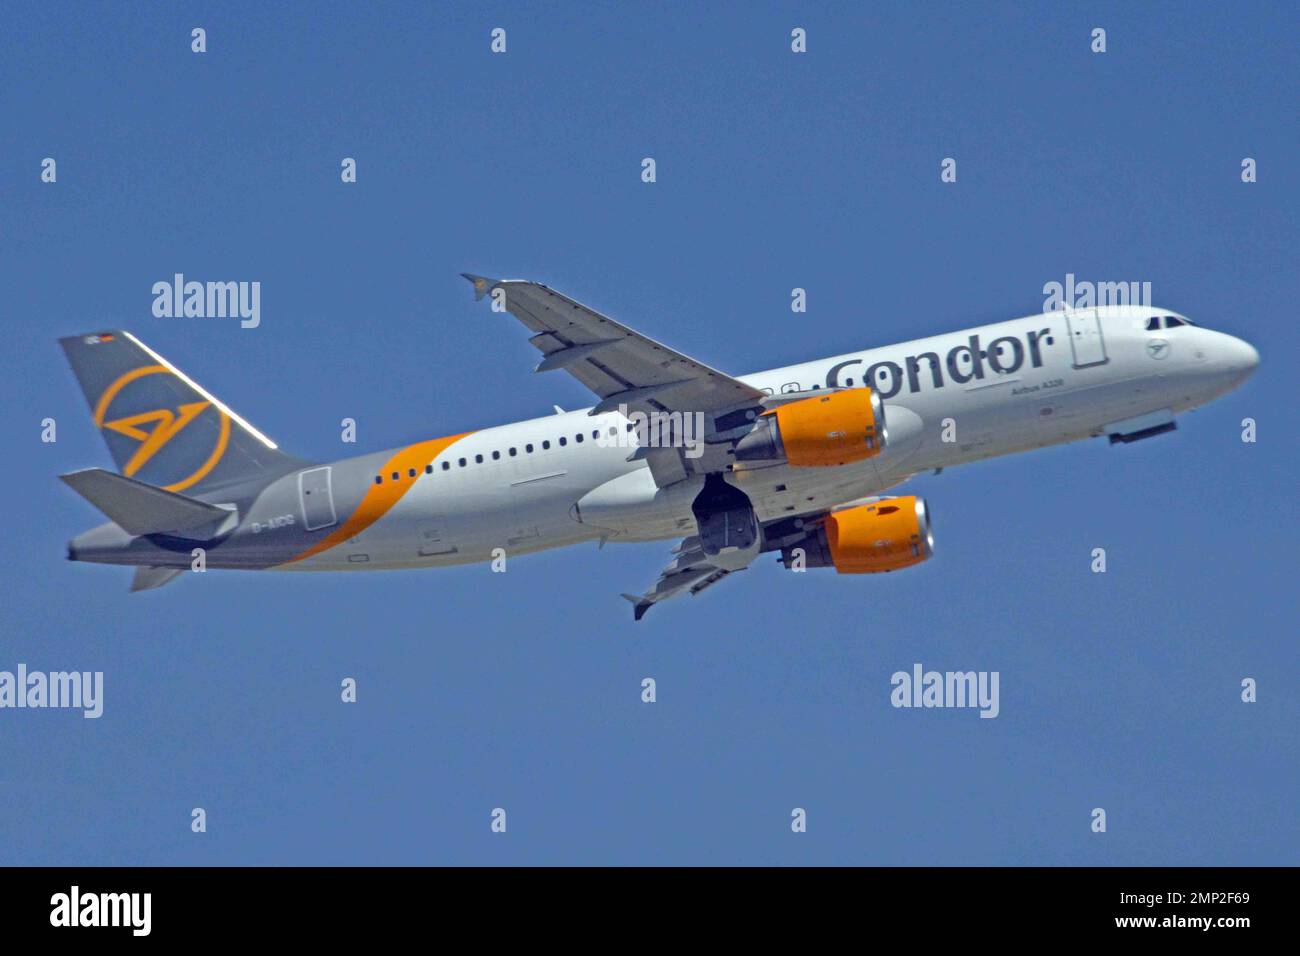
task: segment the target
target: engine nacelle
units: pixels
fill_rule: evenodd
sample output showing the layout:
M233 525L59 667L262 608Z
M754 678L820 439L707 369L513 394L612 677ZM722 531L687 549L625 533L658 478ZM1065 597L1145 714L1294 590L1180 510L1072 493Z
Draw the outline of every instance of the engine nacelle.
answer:
M735 458L742 461L783 461L795 467L831 467L864 460L880 453L886 444L884 407L874 389L858 388L829 393L784 404L760 416L753 429L736 444Z
M875 573L892 571L920 563L933 555L933 542L928 509L923 498L908 496L888 499L833 512L803 540L782 548L781 560L786 568L834 567L838 573Z

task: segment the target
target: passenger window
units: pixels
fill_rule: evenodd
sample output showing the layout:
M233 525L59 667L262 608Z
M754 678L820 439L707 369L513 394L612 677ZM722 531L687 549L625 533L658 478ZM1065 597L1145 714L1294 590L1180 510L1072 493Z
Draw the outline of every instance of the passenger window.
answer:
M542 443L543 450L549 450L550 446L550 441L545 439Z
M415 478L417 473L415 468L409 468L408 471L408 477Z
M427 464L425 467L425 474L433 474L433 468L432 464Z
M399 480L400 476L400 472L394 471L391 475L391 480L395 481Z
M611 426L609 430L609 435L612 437L616 437L618 433L616 427Z
M475 461L480 464L483 463L484 459L482 454L476 454L475 457Z
M567 440L565 437L561 436L558 440L560 446L567 446Z
M532 454L534 450L534 446L531 444L526 444L525 449L526 453Z
M511 446L508 450L510 456L513 457L517 455L517 448Z
M466 459L462 457L458 459L458 463L459 467L465 467L467 463Z
M593 440L597 439L599 434L599 430L593 430L592 435Z
M582 443L584 439L584 435L581 433L577 433L575 436L575 442Z
M500 454L499 450L494 450L492 453L492 459L495 461L500 459Z
M381 475L376 475L374 479L375 484L382 484L383 480Z
M854 379L851 377L846 380L846 386L852 387L854 383Z
M442 464L443 470L450 470L450 462L445 460Z

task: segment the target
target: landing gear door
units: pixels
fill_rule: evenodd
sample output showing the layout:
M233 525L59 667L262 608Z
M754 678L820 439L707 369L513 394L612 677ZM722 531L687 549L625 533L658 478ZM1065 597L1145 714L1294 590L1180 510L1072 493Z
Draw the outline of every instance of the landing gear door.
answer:
M332 496L331 467L326 466L304 471L299 474L300 497L305 529L309 531L315 530L335 524L337 520Z
M1065 314L1073 354L1073 367L1082 368L1108 363L1103 333L1097 309L1089 309L1067 310Z

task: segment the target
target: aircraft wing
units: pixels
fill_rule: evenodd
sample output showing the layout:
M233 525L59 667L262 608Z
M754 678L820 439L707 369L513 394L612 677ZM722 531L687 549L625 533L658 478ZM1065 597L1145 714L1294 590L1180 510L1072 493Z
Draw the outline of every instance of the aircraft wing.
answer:
M663 569L654 585L643 595L625 594L621 595L634 605L634 619L639 621L651 607L660 602L683 593L694 595L724 579L735 571L717 567L710 563L700 546L698 537L692 536L683 540L674 550L676 557Z
M595 393L599 400L589 413L593 415L625 408L628 412L701 414L708 416L757 404L766 397L762 391L669 348L541 284L524 280L496 280L463 272L474 287L477 300L489 295L533 332L530 342L544 355L534 371L566 370ZM635 455L645 459L660 488L717 468L717 462L695 460L684 454L680 443L660 438L652 447L637 449ZM714 422L706 421L706 430L711 430Z
M709 415L757 404L767 396L760 390L667 347L539 283L522 280L496 280L464 273L475 289L477 300L490 295L534 333L529 340L544 356L534 371L566 370L595 393L598 399L590 414L598 414L625 408L629 411L699 413ZM668 447L644 452L661 487L683 478L693 471L679 449Z
M731 568L716 566L702 549L699 536L693 535L685 538L673 548L674 559L663 569L654 585L643 595L625 593L621 596L634 604L634 619L639 621L651 607L660 602L684 593L695 595L738 571L747 569L760 554L773 552L798 543L806 538L808 532L830 512L821 509L802 514L764 522L762 526L762 544L758 552L738 563L733 556ZM853 504L881 500L874 497L861 499Z

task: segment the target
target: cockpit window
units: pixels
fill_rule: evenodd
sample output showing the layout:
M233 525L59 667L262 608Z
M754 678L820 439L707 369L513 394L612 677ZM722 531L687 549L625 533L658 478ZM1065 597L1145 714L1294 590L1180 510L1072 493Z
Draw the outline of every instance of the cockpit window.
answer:
M1161 318L1157 316L1155 317L1150 317L1146 322L1145 329L1148 331L1158 331L1161 327Z
M1183 320L1173 316L1164 316L1165 324L1165 328L1170 328L1178 326L1182 326L1186 324Z

